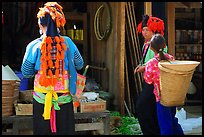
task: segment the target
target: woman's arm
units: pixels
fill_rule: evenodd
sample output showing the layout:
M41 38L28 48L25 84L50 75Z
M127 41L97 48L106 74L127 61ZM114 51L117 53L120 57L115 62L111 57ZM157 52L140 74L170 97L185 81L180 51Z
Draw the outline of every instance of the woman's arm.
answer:
M27 45L25 54L24 55L23 61L21 67L21 71L24 77L29 78L33 77L34 76L36 71L35 70L35 66L38 52L37 52L39 41L40 40L35 40L31 42Z

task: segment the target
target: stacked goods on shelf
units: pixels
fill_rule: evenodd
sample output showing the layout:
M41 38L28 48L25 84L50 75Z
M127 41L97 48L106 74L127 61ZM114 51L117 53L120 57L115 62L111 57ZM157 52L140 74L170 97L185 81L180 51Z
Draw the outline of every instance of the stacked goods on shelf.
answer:
M14 103L17 102L18 98L19 89L20 83L20 79L19 79L8 65L4 67L2 64L2 116L10 116L14 114Z

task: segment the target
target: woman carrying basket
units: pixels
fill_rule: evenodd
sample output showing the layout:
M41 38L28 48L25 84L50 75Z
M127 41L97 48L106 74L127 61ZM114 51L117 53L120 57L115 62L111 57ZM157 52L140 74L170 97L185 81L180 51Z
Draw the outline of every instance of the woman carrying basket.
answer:
M167 61L174 60L174 57L171 55L163 52L164 48L165 48L166 44L165 40L163 36L159 34L155 34L152 38L150 42L150 47L151 49L155 54L154 58L153 58L147 62L145 66L144 77L145 82L149 84L153 84L154 85L154 89L153 92L156 98L156 105L158 121L160 129L160 134L163 135L183 135L183 131L179 123L178 124L178 120L175 116L176 112L176 106L171 107L167 107L161 104L160 101L160 71L158 65L159 62L162 61Z
M61 36L59 32L59 28L64 26L66 22L64 15L62 11L62 7L56 2L46 2L44 7L40 9L37 15L38 19L38 24L40 29L41 37L34 40L28 44L26 50L21 68L22 74L26 77L31 77L35 76L34 82L33 103L33 129L34 135L73 135L75 132L75 125L74 116L72 95L75 95L76 91L77 71L82 68L84 63L80 53L76 46L70 38L66 36Z

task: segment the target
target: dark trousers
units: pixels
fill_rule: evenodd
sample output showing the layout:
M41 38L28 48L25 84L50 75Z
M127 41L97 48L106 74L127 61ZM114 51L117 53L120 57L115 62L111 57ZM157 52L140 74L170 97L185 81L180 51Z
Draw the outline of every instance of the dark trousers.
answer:
M178 119L179 118L175 117L176 111L176 107L168 107L164 106L158 102L157 101L157 106L158 122L159 122L161 135L184 135L183 131L180 124L178 123Z
M136 102L136 114L143 133L143 135L160 135L160 131L158 123L156 108L156 99L154 94L153 91L154 86L146 83L147 82L143 82L143 86L142 91Z
M57 133L52 133L51 131L50 124L50 120L44 120L44 117L42 116L44 108L44 104L42 104L38 103L34 98L33 101L33 134L36 135L74 135L75 133L75 124L74 120L73 103L71 102L66 104L60 105L60 110L56 110L56 123Z

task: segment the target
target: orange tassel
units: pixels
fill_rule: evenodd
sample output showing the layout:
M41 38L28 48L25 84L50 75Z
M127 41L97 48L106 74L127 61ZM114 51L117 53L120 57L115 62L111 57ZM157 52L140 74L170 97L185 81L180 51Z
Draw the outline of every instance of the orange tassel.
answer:
M41 75L39 79L39 84L42 85L43 85L43 77Z
M41 62L44 62L46 60L43 56L43 54L40 59Z
M56 77L59 77L59 69L56 69L55 74Z
M41 53L46 52L46 45L44 43L41 47Z
M45 78L45 79L44 83L43 83L45 87L49 86L50 84L48 83L50 83L48 78Z
M55 39L56 43L60 43L60 40L58 36L55 36Z
M57 82L57 78L52 78L53 84L51 85L55 85Z
M52 45L50 44L48 44L47 49L47 50L49 53L51 49L52 51Z
M62 51L61 54L61 59L65 58L64 57L64 51Z
M60 38L61 43L64 43L64 39L65 38L61 37Z
M61 23L63 27L66 22L65 18L61 18L60 23L61 21Z
M78 79L77 81L77 85L80 85L80 81Z
M61 45L60 44L56 44L57 50L62 51Z
M56 20L56 25L58 29L60 26L60 24L59 20Z
M52 38L48 36L46 39L46 43L49 44L53 43Z
M63 78L65 73L63 68L62 72L62 76Z
M53 67L53 63L52 60L50 60L49 59L48 64L51 69Z
M61 45L64 51L65 49L66 51L66 44L62 43Z
M59 51L56 53L56 57L59 61L60 60L60 56L61 58Z
M83 80L81 84L83 87L85 84Z
M49 68L48 73L48 74L51 78L53 75L53 74L51 70Z
M51 54L48 54L47 56L47 60L50 60L51 58Z
M59 66L59 60L57 59L55 63L55 66L58 70Z
M62 85L66 84L65 83L65 81L63 77L62 79Z

